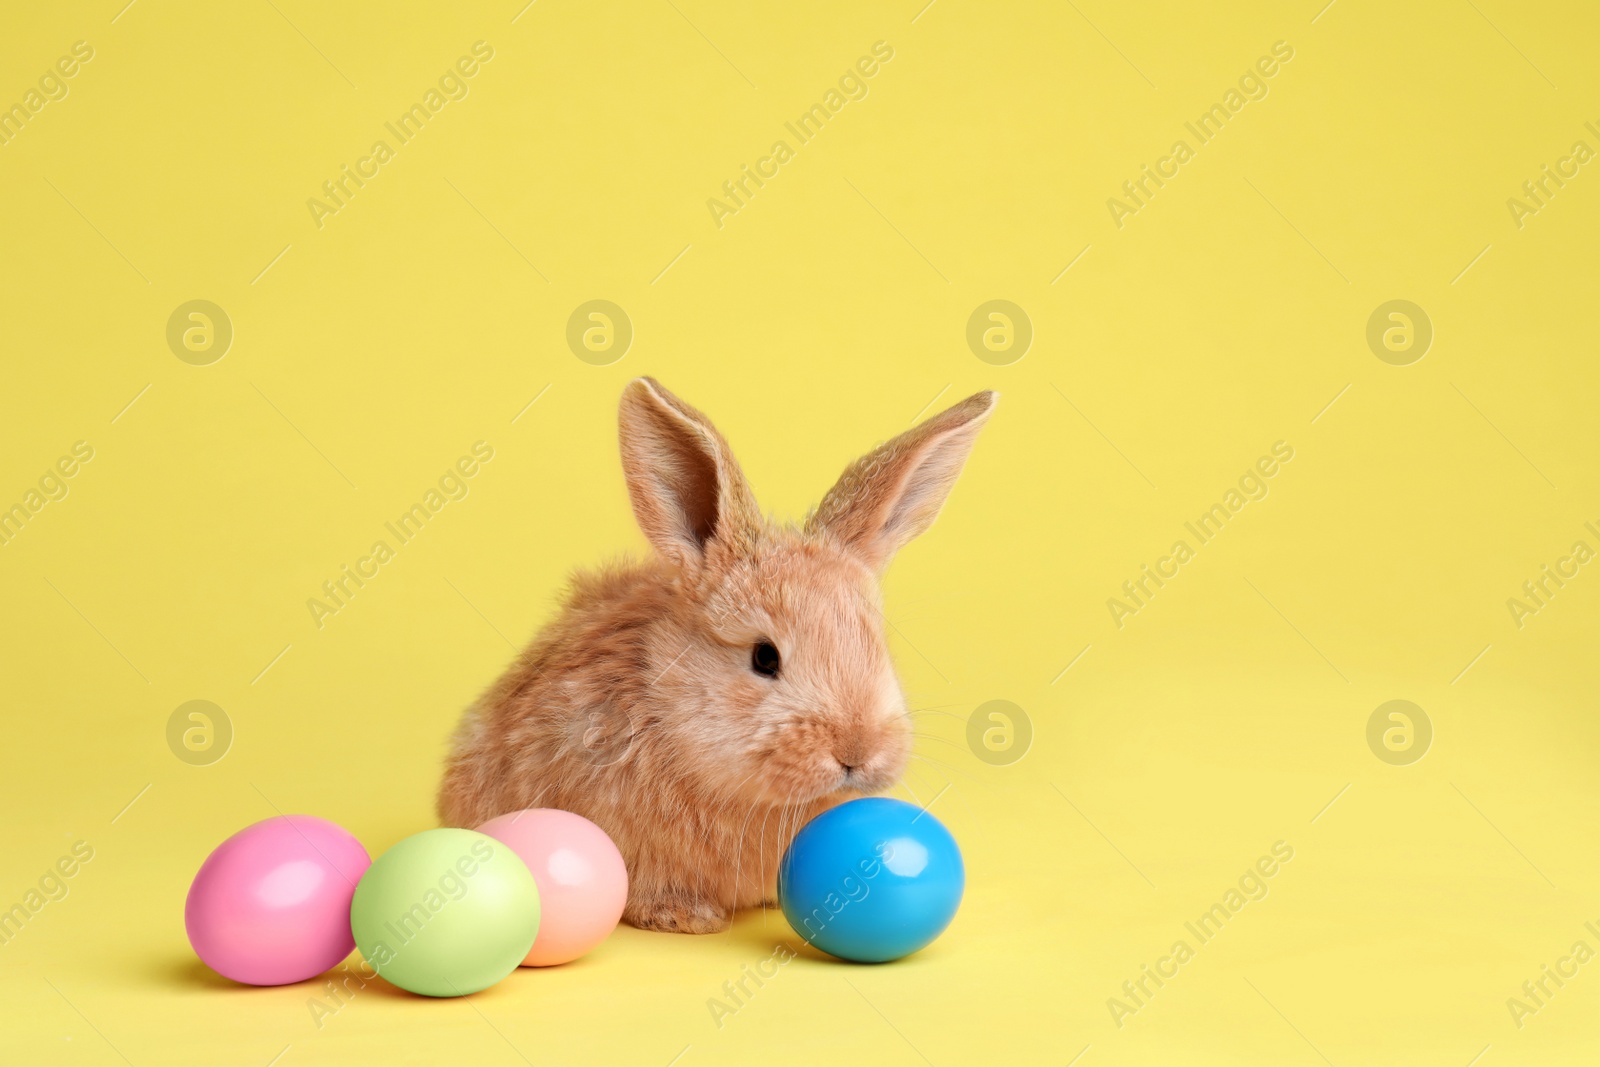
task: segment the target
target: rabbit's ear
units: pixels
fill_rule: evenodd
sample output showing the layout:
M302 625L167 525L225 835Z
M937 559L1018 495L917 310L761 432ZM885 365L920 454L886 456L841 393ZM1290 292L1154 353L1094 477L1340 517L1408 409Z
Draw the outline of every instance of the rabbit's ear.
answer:
M714 539L738 549L748 547L760 529L760 513L742 472L726 442L706 417L651 378L637 378L625 388L620 402L619 431L622 463L634 513L643 532L657 552L681 565L693 566L703 560L708 543Z
M979 432L991 414L998 399L996 392L986 391L974 395L879 446L849 466L806 523L808 532L825 533L862 556L875 569L882 570L894 553L932 524L959 474Z

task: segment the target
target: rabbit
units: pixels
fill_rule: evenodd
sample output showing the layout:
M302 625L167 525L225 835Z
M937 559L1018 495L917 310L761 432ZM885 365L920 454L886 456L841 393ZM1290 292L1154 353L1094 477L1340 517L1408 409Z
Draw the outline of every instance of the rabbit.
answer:
M624 921L647 930L710 934L728 928L737 909L774 903L779 860L793 836L809 819L844 800L888 790L902 774L912 745L908 711L886 644L878 580L894 553L933 523L998 399L994 392L978 393L877 447L852 464L799 528L765 520L728 444L707 418L649 377L627 384L619 405L620 452L632 510L654 553L647 559L576 574L559 614L464 715L454 735L438 797L438 815L445 826L474 827L500 813L551 806L584 815L612 836L630 873Z

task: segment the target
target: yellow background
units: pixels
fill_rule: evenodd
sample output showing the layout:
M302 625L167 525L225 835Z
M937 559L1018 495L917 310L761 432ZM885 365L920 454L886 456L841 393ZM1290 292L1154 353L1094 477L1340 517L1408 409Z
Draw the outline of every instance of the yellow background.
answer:
M0 503L10 506L79 439L96 455L0 554L5 624L0 906L10 906L78 839L96 855L0 954L0 1058L9 1063L806 1063L1591 1064L1600 1053L1600 963L1590 962L1519 1029L1505 1003L1600 921L1594 697L1600 566L1590 564L1519 630L1505 602L1600 522L1594 319L1600 174L1592 162L1519 230L1505 202L1600 123L1596 14L1584 5L1245 3L1207 11L1105 4L715 4L707 0L357 7L286 0L219 5L110 0L13 12L0 43L0 103L19 99L79 39L96 55L0 154L6 221L1 273ZM863 969L802 955L718 1029L705 1002L792 936L777 915L745 915L727 935L692 938L623 930L582 963L513 978L468 1001L425 1001L373 984L318 1029L306 1004L317 985L245 990L210 975L186 945L181 908L190 877L217 841L276 810L315 813L350 827L374 853L427 826L447 730L546 617L567 571L639 547L615 455L615 400L627 379L647 372L708 412L732 441L766 508L799 517L855 454L975 389L998 388L1003 399L939 523L892 566L885 585L893 645L924 736L905 788L952 827L969 860L968 897L946 937L903 964ZM321 630L304 603L480 439L496 458ZM1117 628L1105 604L1280 439L1296 458L1136 616ZM720 230L704 203L881 39L896 52L853 101ZM479 39L496 50L469 86L320 230L305 205ZM1296 53L1249 104L1120 230L1105 205L1281 39ZM1295 859L1120 1029L1106 1005L1280 839ZM166 747L168 715L192 698L225 708L237 735L220 763L191 767ZM1366 347L1367 316L1393 298L1424 307L1436 336L1421 362L1391 367ZM620 362L589 366L564 341L572 309L597 297L625 307L636 337ZM1021 761L992 767L967 750L966 718L991 698L1017 702L1036 733ZM236 337L219 363L191 367L166 346L167 317L194 298L225 308ZM991 298L1025 308L1036 336L1021 361L994 367L966 347L967 316ZM1390 698L1418 703L1435 730L1423 760L1392 767L1367 748L1367 718Z

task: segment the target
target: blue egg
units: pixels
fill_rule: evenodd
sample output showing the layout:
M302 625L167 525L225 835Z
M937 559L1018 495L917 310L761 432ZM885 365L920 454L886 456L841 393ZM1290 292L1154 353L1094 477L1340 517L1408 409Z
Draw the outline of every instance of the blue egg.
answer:
M964 864L954 838L938 819L917 806L891 798L863 798L844 803L817 816L802 828L786 851L779 869L778 892L780 905L788 922L809 944L836 957L859 962L883 962L898 959L924 948L943 932L956 914L964 891Z

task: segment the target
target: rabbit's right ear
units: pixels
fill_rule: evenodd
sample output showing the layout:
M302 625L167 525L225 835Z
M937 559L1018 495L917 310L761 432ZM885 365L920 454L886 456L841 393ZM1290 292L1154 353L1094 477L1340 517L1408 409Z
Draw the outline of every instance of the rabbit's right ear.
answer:
M630 382L622 394L619 413L619 435L624 473L635 516L647 539L660 554L684 567L699 566L712 539L739 550L752 544L761 526L760 513L744 475L725 440L706 417L647 376Z

